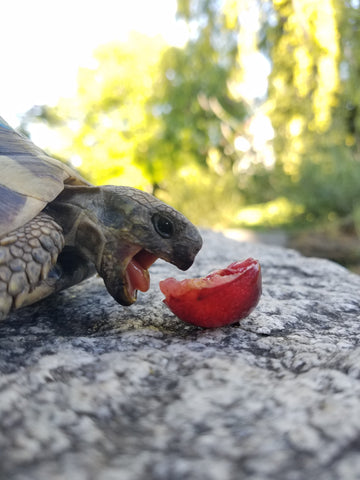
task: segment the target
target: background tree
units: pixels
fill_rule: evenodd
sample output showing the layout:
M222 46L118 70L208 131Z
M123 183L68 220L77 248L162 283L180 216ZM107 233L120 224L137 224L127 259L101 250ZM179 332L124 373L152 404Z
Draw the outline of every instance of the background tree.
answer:
M277 167L282 173L276 188L303 205L306 218L310 220L347 215L353 211L360 199L359 185L360 177L357 149L358 119L351 120L351 114L357 115L358 96L353 78L358 77L359 65L357 51L359 39L355 32L359 32L359 13L355 2L345 2L333 0L320 0L316 2L305 0L273 0L271 21L264 21L262 46L271 58L272 64L269 87L268 110L275 132L274 145L277 161Z
M359 3L354 0L222 0L178 0L178 17L188 25L188 41L183 48L169 47L160 40L133 35L126 44L102 46L95 54L95 67L80 70L78 98L60 102L56 109L40 108L40 117L61 131L63 146L54 152L78 165L82 173L96 183L130 184L151 191L180 209L194 221L203 225L239 226L245 219L244 208L248 204L258 204L247 211L252 223L315 222L342 217L360 218L359 119L360 95L357 87L360 68ZM265 76L261 69L252 70L256 63L266 57L271 69L267 92L261 97L249 98L243 88L250 71ZM264 124L271 121L273 137L265 135Z
M204 225L229 222L244 201L232 169L237 156L233 145L234 133L241 126L246 114L244 103L232 95L228 85L232 73L237 67L237 25L228 28L227 18L216 1L201 0L197 2L179 2L179 15L189 23L189 40L184 48L166 47L159 39L150 39L134 34L126 44L108 45L95 52L95 66L79 71L77 99L63 100L55 109L42 108L39 117L54 124L68 140L66 147L55 153L73 161L85 176L96 183L130 184L151 191L180 209L194 221Z
M154 116L154 122L148 122L147 103L153 92L153 80L158 73L158 59L165 47L161 37L150 38L134 32L126 43L118 44L109 44L98 48L94 53L94 64L89 68L80 68L78 75L78 89L76 98L62 99L55 108L43 107L34 109L25 119L24 128L30 119L44 121L59 131L62 141L62 147L56 152L52 152L73 163L87 179L95 183L124 184L151 190L150 179L146 177L144 167L138 162L137 154L146 148L148 142L156 132L158 121Z
M243 196L239 189L233 167L237 157L233 142L235 133L242 125L247 113L244 101L233 96L229 84L230 78L238 67L237 21L229 28L226 14L219 6L219 2L211 0L202 0L190 2L178 0L178 15L189 24L189 39L184 48L169 48L164 52L159 67L160 73L155 84L154 93L149 102L149 123L153 123L153 116L158 117L159 123L157 133L148 144L148 148L139 158L147 168L158 195L182 210L195 221L202 224L214 224L227 221L234 216L235 212L243 203Z

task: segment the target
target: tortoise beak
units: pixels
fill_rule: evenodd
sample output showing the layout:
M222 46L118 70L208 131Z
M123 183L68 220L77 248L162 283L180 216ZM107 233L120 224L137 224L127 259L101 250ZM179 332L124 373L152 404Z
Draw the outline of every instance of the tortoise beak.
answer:
M150 286L150 277L148 269L158 258L157 256L140 247L134 246L123 246L115 248L113 244L112 246L106 246L103 253L102 262L98 273L103 277L104 282L108 291L118 303L125 306L129 306L135 302L137 298L137 291L139 290L144 292L148 290Z

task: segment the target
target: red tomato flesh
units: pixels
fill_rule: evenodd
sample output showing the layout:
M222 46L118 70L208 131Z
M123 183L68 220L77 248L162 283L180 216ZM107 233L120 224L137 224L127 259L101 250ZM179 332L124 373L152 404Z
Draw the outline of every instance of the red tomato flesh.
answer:
M213 272L205 277L178 281L171 277L159 283L160 288L165 297L164 302L174 314L184 321L198 326L210 328L220 327L234 323L249 315L258 303L262 292L261 269L259 262L251 257L242 262L234 262L224 269Z

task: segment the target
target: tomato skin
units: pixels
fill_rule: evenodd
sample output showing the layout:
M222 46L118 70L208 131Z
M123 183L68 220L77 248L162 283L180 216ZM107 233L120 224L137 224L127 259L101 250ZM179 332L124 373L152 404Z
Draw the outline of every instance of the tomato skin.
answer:
M189 279L178 281L173 278L169 278L159 283L161 290L165 296L164 302L174 314L184 321L201 327L212 328L228 325L236 322L250 314L257 304L260 298L262 290L261 275L261 268L259 262L251 258L241 262L234 262L224 269L216 271L203 278Z

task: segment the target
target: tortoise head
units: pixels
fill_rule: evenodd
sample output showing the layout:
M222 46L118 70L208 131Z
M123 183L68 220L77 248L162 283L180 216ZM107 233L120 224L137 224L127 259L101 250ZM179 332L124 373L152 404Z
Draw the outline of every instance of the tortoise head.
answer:
M76 199L86 194L86 200L81 200L81 209L86 212L85 221L79 222L76 235L76 244L88 258L92 256L98 272L102 277L109 292L121 305L130 305L136 301L138 290L147 291L150 283L148 268L159 258L171 263L183 271L190 267L202 245L202 239L196 227L177 211L149 194L130 187L103 186L92 188L84 187L76 188L78 194L73 195L72 203L80 205Z

